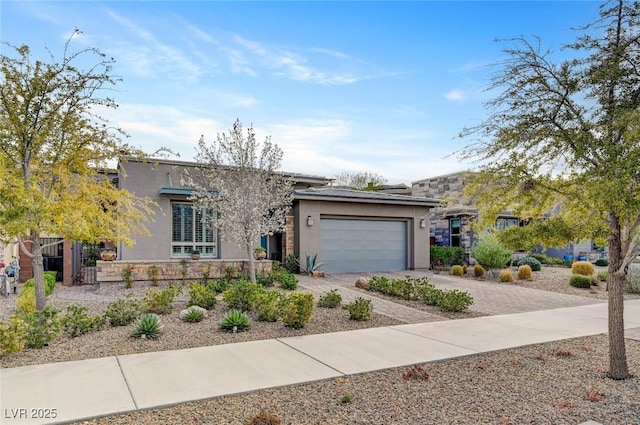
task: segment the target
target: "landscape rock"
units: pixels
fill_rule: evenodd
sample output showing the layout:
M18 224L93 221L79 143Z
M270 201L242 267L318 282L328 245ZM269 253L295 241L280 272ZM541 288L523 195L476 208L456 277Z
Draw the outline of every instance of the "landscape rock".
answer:
M181 310L179 314L179 318L184 321L184 317L190 312L188 311L195 310L200 311L202 312L204 317L208 317L207 316L208 311L200 306L194 305L187 308L188 309Z
M359 277L355 283L355 286L358 288L367 290L366 289L368 288L369 284L369 278L365 277Z

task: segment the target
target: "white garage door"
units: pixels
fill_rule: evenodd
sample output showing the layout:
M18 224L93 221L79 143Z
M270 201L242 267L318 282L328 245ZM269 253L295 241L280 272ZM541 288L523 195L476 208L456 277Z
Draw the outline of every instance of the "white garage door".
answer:
M324 265L321 269L330 272L361 272L407 270L407 223L403 221L332 219L321 219L320 228L320 258Z

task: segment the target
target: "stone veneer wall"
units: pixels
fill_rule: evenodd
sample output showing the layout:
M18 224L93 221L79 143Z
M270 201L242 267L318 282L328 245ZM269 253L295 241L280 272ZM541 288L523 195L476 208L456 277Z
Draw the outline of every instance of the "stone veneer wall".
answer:
M145 261L125 261L121 260L111 261L97 261L97 282L122 282L122 271L129 265L133 270L133 281L149 281L148 271L151 266L155 265L159 271L159 280L201 279L206 272L213 278L223 277L226 268L231 267L238 273L248 272L248 260L189 260ZM268 274L272 269L272 261L268 260L256 261L255 261L256 274Z
M285 220L285 230L283 236L283 259L285 262L287 257L290 253L295 255L295 241L294 237L295 233L294 228L294 216L287 216Z

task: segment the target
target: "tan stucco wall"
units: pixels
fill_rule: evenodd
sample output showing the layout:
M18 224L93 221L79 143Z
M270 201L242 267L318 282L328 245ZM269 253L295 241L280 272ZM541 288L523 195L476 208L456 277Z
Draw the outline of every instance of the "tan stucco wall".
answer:
M156 214L152 217L153 221L145 225L153 237L138 237L134 246L128 247L119 244L118 249L118 258L124 260L165 260L171 258L171 201L186 201L185 197L174 195L159 195L159 188L164 187L170 187L169 174L174 188L184 188L180 183L181 174L185 167L168 164L161 164L134 162L126 162L120 166L124 168L124 173L120 173L119 186L134 193L139 197L147 197L157 203ZM248 257L245 251L230 243L224 241L224 238L218 235L218 243L219 259L247 259Z
M295 227L296 255L300 255L306 252L315 253L320 253L320 218L351 218L374 219L390 219L403 220L408 223L407 248L408 269L427 269L429 265L429 208L403 205L387 205L371 203L304 200L297 200L294 207ZM313 219L314 225L309 227L306 220L310 215ZM423 217L427 223L425 228L420 228L420 221Z

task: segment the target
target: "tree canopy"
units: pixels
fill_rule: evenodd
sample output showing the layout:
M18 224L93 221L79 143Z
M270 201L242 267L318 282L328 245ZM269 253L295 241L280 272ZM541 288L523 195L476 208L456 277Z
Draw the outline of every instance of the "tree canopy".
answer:
M76 30L65 44L62 60L57 61L51 51L49 61L33 60L29 46L9 46L13 54L0 54L0 227L0 237L5 240L18 240L23 252L33 259L37 306L40 310L44 305L44 284L40 235L56 235L73 240L96 242L109 240L133 243L132 235L146 233L144 223L152 212L150 201L136 198L132 193L114 187L107 173L122 154L142 154L121 141L122 131L108 126L108 122L98 114L100 109L118 107L113 99L100 95L119 81L111 75L113 60L94 48L72 50ZM78 66L85 61L93 60L93 64L86 70Z
M383 176L373 172L366 171L362 172L344 172L335 177L334 185L343 186L358 190L366 190L373 191L378 189L382 185L386 183L387 179Z
M203 219L207 224L220 230L222 238L227 240L246 250L249 259L250 279L255 282L255 268L253 251L261 236L271 235L284 229L286 213L290 210L293 197L293 178L279 171L283 154L282 150L267 137L262 144L258 143L253 127L247 128L245 137L242 123L237 119L228 133L218 134L216 140L209 143L202 136L199 142L196 159L199 164L194 171L183 174L183 182L195 190L190 198L199 207L214 210L215 214L204 215Z
M640 6L637 1L614 0L601 5L599 19L578 29L576 41L562 48L563 59L554 60L554 51L542 48L542 40L519 38L508 41L510 46L504 50L506 59L498 64L488 89L495 95L488 103L489 117L479 125L463 130L462 137L478 137L461 152L462 159L476 159L481 170L464 192L477 202L480 222L484 226L492 224L500 211L508 210L522 218L529 219L539 230L531 233L540 241L551 245L589 238L608 241L610 261L609 270L609 306L610 376L617 379L628 378L623 325L623 287L628 266L640 253L639 235L640 217L640 47Z

